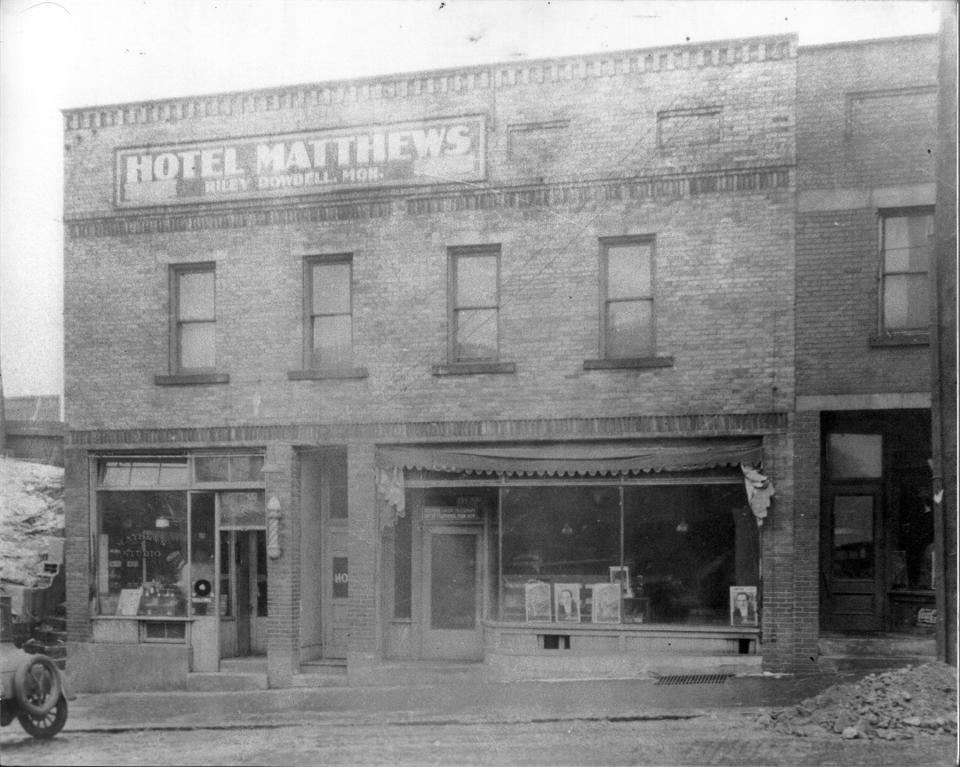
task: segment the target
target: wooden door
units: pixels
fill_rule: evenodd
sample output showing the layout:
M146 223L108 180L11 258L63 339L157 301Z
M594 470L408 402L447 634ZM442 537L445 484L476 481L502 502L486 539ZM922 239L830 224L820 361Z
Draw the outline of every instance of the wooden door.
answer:
M483 557L482 528L478 526L449 527L427 526L424 530L424 545L422 591L423 618L422 631L422 654L425 658L478 660L483 658L482 607Z
M883 618L883 585L882 508L880 491L869 486L851 487L831 489L826 495L821 531L821 553L822 621L824 630L843 631L877 631L881 629Z

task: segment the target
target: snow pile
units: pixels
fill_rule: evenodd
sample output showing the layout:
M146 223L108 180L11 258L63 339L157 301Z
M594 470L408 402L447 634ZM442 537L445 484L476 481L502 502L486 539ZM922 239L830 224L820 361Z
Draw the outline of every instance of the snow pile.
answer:
M62 538L64 533L63 484L64 470L59 467L27 462L0 456L0 581L27 586L35 586L44 570L43 563L50 547L48 537Z
M940 661L866 676L856 683L836 685L801 703L760 717L758 724L782 733L802 736L833 733L844 738L910 739L918 735L941 734L957 735L957 669Z

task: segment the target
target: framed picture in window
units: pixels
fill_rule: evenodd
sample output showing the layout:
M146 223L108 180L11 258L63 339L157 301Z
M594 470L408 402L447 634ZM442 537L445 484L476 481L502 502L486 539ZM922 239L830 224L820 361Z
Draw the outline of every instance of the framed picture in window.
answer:
M557 622L580 622L581 583L554 583L554 605Z
M594 623L619 623L621 618L621 596L622 592L620 583L599 583L591 586L592 592L591 618Z
M524 584L525 614L526 621L541 621L548 622L552 620L551 605L551 587L549 583L543 582L532 582Z
M610 583L619 583L621 586L622 596L625 598L632 598L634 595L631 586L629 566L611 566L609 569L609 577Z
M729 593L730 613L730 626L758 626L757 605L757 586L732 586Z

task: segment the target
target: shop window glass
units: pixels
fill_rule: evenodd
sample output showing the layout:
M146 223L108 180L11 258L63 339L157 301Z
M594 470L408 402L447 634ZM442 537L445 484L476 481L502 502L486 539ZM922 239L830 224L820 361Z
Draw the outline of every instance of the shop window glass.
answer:
M828 435L828 468L831 479L875 479L882 477L882 434L850 434L834 433Z
M934 541L933 506L929 484L925 482L904 482L899 488L896 523L891 528L890 584L893 590L932 590L934 586Z
M873 577L875 564L874 547L874 497L870 495L838 495L833 500L833 576L837 578L856 579L868 579Z
M187 496L185 492L141 491L102 492L98 496L99 524L97 558L98 575L97 580L99 614L107 615L185 616L187 608L187 596L190 592L190 574L188 565Z
M920 212L894 213L881 217L882 258L881 277L882 330L888 332L917 331L927 331L930 323L929 284L928 275L933 227L933 213L929 210Z
M215 570L215 494L211 492L190 494L191 514L191 568L190 581L192 613L196 615L215 615L217 577Z
M329 503L328 514L331 519L346 519L348 515L348 490L347 457L346 449L332 450L325 458L323 476L329 490Z
M411 618L412 596L412 528L409 512L403 516L398 518L395 524L394 551L394 617L400 619L407 619Z
M211 456L197 456L194 460L196 482L262 482L264 459L262 455L215 455Z

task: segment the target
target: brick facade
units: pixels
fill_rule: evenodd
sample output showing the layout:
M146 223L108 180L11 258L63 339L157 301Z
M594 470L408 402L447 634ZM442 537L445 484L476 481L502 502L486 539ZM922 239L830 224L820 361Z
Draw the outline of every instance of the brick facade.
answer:
M921 391L928 383L914 349L878 352L865 344L877 306L848 299L870 291L872 214L866 206L825 211L820 193L882 185L896 161L910 165L904 183L925 184L924 157L890 158L876 152L876 109L926 119L929 80L897 69L889 45L819 49L798 58L795 38L779 37L496 66L79 110L66 113L65 282L68 557L73 572L67 611L73 641L90 638L90 459L104 452L248 448L266 450L265 496L281 503L280 557L270 562L268 673L272 686L288 686L300 666L300 606L312 587L299 579L311 552L299 546L302 520L317 504L302 495L300 449L339 445L347 453L349 504L349 665L352 673L383 661L379 500L373 482L377 445L641 440L749 436L762 440L765 469L777 485L772 511L762 530L764 609L758 653L771 670L804 668L815 649L817 521L813 416L793 411L797 395L867 392L864 381L889 381L889 391ZM485 119L485 178L476 182L340 189L324 193L127 209L115 197L115 157L119 150L382 124L386 113L392 123L476 115ZM656 364L600 366L601 239L629 235L654 238ZM448 252L468 244L500 246L499 369L450 370L448 354ZM320 378L304 370L304 257L351 253L354 375ZM170 386L170 266L211 261L216 276L216 382ZM891 44L927 57L927 39Z

